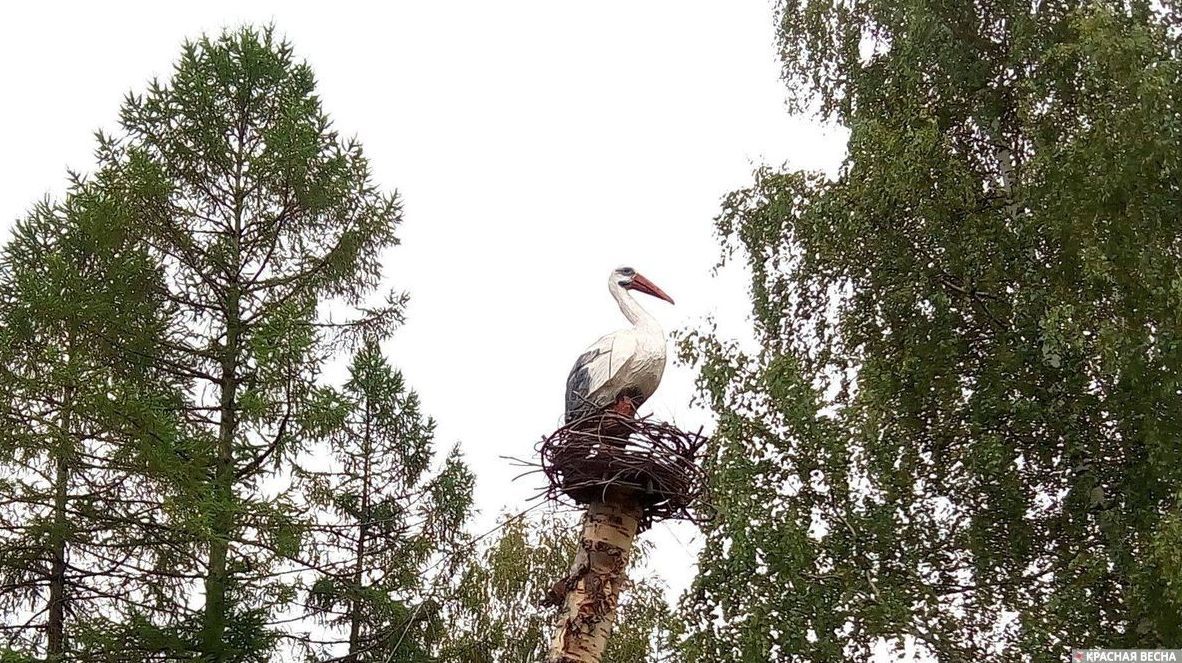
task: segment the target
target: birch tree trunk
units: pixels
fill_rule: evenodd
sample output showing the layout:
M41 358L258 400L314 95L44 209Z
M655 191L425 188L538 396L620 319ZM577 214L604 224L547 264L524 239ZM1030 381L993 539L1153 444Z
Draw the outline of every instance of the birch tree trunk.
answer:
M627 580L625 573L643 509L633 495L619 492L608 492L603 501L590 504L582 521L583 528L568 591L557 618L555 631L546 663L600 663L614 624L619 596Z

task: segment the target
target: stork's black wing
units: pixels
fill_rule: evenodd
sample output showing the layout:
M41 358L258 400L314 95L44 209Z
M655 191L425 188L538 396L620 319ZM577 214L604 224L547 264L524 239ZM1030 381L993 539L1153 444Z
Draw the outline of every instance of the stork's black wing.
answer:
M565 420L569 423L588 415L603 404L592 402L590 398L592 393L610 377L612 344L610 337L605 337L578 358L568 376L565 403Z

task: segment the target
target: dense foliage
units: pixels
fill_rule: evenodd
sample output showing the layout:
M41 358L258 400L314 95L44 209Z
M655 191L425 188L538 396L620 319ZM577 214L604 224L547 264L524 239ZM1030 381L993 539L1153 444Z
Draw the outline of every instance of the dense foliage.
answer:
M166 479L175 486L184 474L159 447L175 437L175 413L185 381L173 379L151 355L170 324L169 308L151 285L160 273L141 245L114 172L106 170L88 182L76 178L62 204L43 202L17 224L0 260L0 390L3 424L0 430L0 561L0 611L6 616L3 634L10 644L32 649L42 642L51 661L85 645L66 638L101 629L100 605L108 612L135 610L139 600L172 594L183 577L165 573L149 578L139 568L168 568L175 560L160 524L168 518Z
M192 383L183 415L193 462L203 469L203 484L182 527L198 552L183 568L201 577L203 607L170 631L182 651L194 650L208 661L263 660L276 635L268 626L292 589L289 577L274 575L281 561L299 553L301 524L296 502L265 480L275 472L283 473L307 439L305 431L320 424L315 378L334 350L331 326L322 319L317 307L335 297L359 306L379 279L379 251L395 243L393 230L401 215L396 196L379 191L357 142L341 140L320 108L310 67L294 60L290 45L276 41L271 32L246 29L187 44L169 81L152 83L145 94L129 96L121 114L124 148L112 156L124 161L138 231L164 271L161 289L183 331L165 347L175 358L171 371ZM372 331L400 315L397 299L348 327Z
M40 204L17 226L0 263L0 380L5 425L0 433L0 600L6 656L46 657L50 660L144 660L265 661L282 651L320 651L342 618L348 648L391 660L395 649L422 651L434 641L415 634L389 642L423 581L419 570L458 540L470 507L471 475L456 452L435 464L430 422L376 346L401 317L403 297L393 292L374 302L384 248L395 245L400 202L374 184L359 144L339 137L321 109L312 74L271 31L246 28L186 44L170 78L126 99L117 136L100 136L95 177L76 177L64 202ZM339 390L325 384L319 374L342 350L360 345L350 381ZM334 472L298 474L301 461L319 452Z
M702 393L721 418L712 451L713 497L720 517L709 529L699 577L685 603L685 654L690 661L864 660L875 647L911 644L940 660L1063 660L1070 646L1182 647L1182 385L1181 150L1182 63L1173 3L1061 0L960 2L787 0L779 6L781 51L792 100L850 128L848 155L837 177L763 169L751 187L728 196L717 226L729 250L748 264L760 350L750 354L709 334L689 334L684 350L701 363Z

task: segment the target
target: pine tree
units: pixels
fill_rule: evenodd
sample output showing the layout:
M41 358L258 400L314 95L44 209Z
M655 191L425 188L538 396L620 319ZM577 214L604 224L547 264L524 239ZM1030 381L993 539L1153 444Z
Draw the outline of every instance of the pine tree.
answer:
M197 575L201 609L193 614L182 601L141 627L139 647L173 657L193 653L208 662L266 660L282 634L275 623L276 611L289 603L295 593L291 576L275 574L281 561L299 556L304 517L286 490L292 460L325 415L315 387L319 369L351 332L379 335L400 317L401 298L391 295L378 307L367 303L379 281L380 251L396 243L392 230L401 217L396 196L382 192L371 180L369 165L356 141L341 139L322 110L310 66L295 59L291 45L276 38L272 29L244 28L187 43L171 77L127 98L121 114L122 149L111 157L133 182L128 198L142 239L163 267L163 297L185 334L163 341L154 354L172 357L168 365L174 380L191 382L182 424L192 442L188 461L203 473L201 489L186 495L189 519L174 524L178 537L194 540L194 558L178 567L178 572ZM363 308L363 317L332 320L326 315L330 303Z
M698 580L685 602L685 653L691 661L865 660L878 641L911 642L939 660L1062 660L1070 647L1182 647L1182 449L1179 245L1182 74L1177 7L1171 2L929 2L789 0L779 6L781 53L797 109L812 108L850 128L849 153L837 177L764 169L753 186L728 197L717 225L725 243L752 270L751 293L761 351L752 355L706 333L689 337L686 351L700 361L703 393L720 417L710 459L717 520L709 527Z
M322 434L329 440L333 465L331 470L304 469L300 487L321 514L319 524L312 528L315 580L308 591L308 601L316 614L339 634L346 651L345 661L401 662L431 660L425 655L431 642L439 637L430 591L431 571L440 559L459 555L463 542L462 528L471 510L473 476L455 448L437 471L433 471L435 422L422 414L418 396L407 388L403 376L389 365L376 342L369 341L353 357L347 382L339 393L323 394L335 404L336 415L328 419ZM325 644L326 637L320 634L316 643ZM323 658L331 651L316 652Z
M166 335L170 324L168 308L152 287L159 277L158 268L140 246L132 218L118 190L118 173L105 170L87 182L76 176L63 203L42 202L17 224L0 261L0 387L5 422L0 435L0 569L0 612L9 644L49 661L79 660L82 651L96 648L89 635L96 614L122 611L149 597L176 590L176 579L147 577L140 569L161 562L164 551L155 546L165 486L150 469L176 440L173 417L181 384L172 381L144 351Z
M556 608L546 604L555 582L567 576L577 539L578 528L565 518L551 516L545 520L532 520L527 517L508 518L502 521L497 537L477 555L473 555L458 571L458 585L448 598L442 613L449 627L437 660L449 663L498 663L542 661L548 652ZM615 628L604 655L604 663L643 663L667 659L672 617L659 580L643 572L648 547L639 544L631 564L631 584L621 599Z

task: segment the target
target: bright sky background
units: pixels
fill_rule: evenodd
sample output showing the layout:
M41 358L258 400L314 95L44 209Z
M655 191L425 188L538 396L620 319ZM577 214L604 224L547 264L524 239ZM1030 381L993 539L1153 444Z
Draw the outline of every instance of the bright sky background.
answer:
M594 339L626 324L605 289L610 269L625 264L635 267L677 299L677 306L639 296L669 331L695 326L712 315L724 334L742 337L749 326L744 273L733 268L711 273L721 254L712 228L722 195L751 181L751 170L763 163L833 171L843 155L845 132L787 115L774 45L770 0L603 2L432 1L368 3L322 2L145 2L9 3L0 12L1 126L6 128L0 170L0 228L5 229L40 197L63 191L65 169L90 170L95 129L114 129L121 99L156 76L167 77L183 40L243 23L273 23L317 72L320 96L341 133L361 139L380 184L400 190L406 204L401 246L390 254L387 275L413 296L407 322L387 348L438 423L438 440L444 447L458 441L478 475L476 529L485 530L503 510L517 511L540 486L537 480L510 482L519 471L500 456L532 457L535 441L560 423L565 376L574 360ZM644 534L656 546L653 560L677 595L691 577L697 543L693 526L673 523ZM711 424L707 413L690 407L693 372L671 362L662 386L645 409L688 428Z

